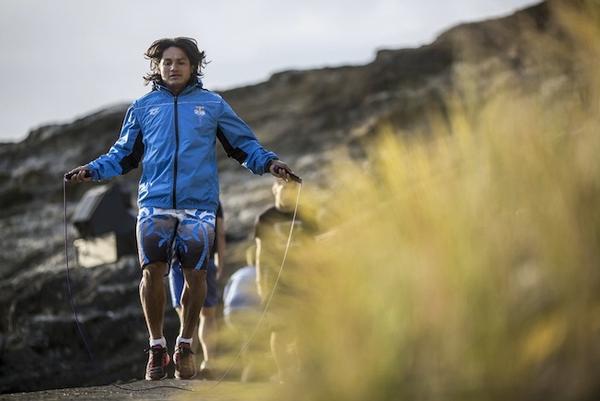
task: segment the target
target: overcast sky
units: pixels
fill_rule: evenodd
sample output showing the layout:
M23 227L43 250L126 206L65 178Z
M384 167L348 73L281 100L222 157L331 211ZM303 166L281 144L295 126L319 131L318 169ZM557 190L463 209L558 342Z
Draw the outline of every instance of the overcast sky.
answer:
M143 53L153 40L163 37L188 36L196 38L211 62L206 68L204 82L208 89L220 90L263 81L277 71L349 64L363 64L372 60L377 49L413 47L428 43L446 29L458 23L505 15L539 1L517 0L369 0L365 1L347 0L233 0L211 1L188 0L0 0L0 48L2 52L0 75L4 80L0 94L1 114L0 141L13 141L23 139L30 129L52 122L66 122L112 104L131 101L148 91L141 78L148 69L148 61L143 58Z

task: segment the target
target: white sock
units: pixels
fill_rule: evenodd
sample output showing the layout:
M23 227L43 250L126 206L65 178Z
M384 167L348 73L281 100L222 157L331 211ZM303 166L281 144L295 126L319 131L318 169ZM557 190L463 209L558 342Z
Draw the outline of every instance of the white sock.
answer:
M161 347L166 348L167 345L166 340L164 337L162 337L158 339L153 339L151 337L149 341L150 347L157 345L163 346Z
M180 336L178 336L176 340L176 344L183 343L187 343L191 345L192 343L192 338L184 338Z

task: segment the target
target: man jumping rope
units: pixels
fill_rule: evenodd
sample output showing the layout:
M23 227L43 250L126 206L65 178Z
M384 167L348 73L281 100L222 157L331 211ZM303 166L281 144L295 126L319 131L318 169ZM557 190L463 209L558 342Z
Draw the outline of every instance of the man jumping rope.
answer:
M200 78L206 55L200 51L195 40L190 38L158 39L148 49L145 54L150 61L150 72L143 78L154 85L152 91L134 102L127 110L119 138L109 151L86 165L75 168L65 175L65 180L72 182L100 181L124 174L137 167L141 160L143 168L138 191L137 243L142 274L140 286L140 298L150 337L149 357L145 377L148 381L166 378L170 360L163 332L164 307L166 294L163 282L173 253L182 265L185 283L181 299L183 320L173 356L176 378L191 379L196 373L191 347L193 333L206 292L206 270L214 235L215 213L218 206L219 189L215 145L217 137L228 155L256 174L270 173L274 176L288 180L295 177L291 169L273 153L263 148L252 131L220 96L203 88Z

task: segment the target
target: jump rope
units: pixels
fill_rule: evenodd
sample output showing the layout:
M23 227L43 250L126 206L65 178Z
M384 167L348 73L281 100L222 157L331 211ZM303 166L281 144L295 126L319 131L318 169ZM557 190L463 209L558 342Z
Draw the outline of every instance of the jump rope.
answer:
M287 257L297 216L297 213L302 186L302 180L299 176L288 172L292 180L299 184L293 215L286 245L283 256L275 281L259 318L250 335L222 375L216 381L213 385L203 391L215 389L227 377L243 353L247 350L257 333L259 328L263 322L270 306L281 276ZM81 338L91 363L95 365L96 361L82 324L79 319L76 306L74 302L70 276L68 249L66 184L74 173L68 173L64 175L63 184L63 205L64 237L64 249L66 269L66 283L69 301L73 316L80 338ZM168 388L191 392L199 392L201 391L170 385L160 385L148 387L140 389L135 389L112 383L111 385L120 389L133 392L146 391L162 388Z

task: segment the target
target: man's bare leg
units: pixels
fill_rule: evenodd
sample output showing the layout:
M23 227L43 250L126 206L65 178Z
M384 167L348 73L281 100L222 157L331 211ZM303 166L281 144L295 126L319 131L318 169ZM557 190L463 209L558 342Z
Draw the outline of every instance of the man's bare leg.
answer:
M140 283L140 298L149 334L151 339L159 339L163 337L163 328L165 301L164 277L167 271L167 263L157 262L146 266L143 270L142 275L142 279Z
M198 327L196 327L193 334L192 339L192 347L191 347L194 353L198 355L202 352L202 348L200 343L199 340ZM183 325L183 313L182 308L183 307L179 306L175 309L178 315L180 324L180 332L182 331Z
M178 379L190 379L196 376L196 368L191 345L194 334L194 330L198 325L199 314L206 294L206 271L189 268L183 268L184 278L184 285L181 300L181 306L182 322L174 356L175 366L175 377Z
M160 380L167 377L167 373L166 368L171 361L166 348L166 342L163 336L163 326L165 302L165 298L164 277L168 266L164 263L155 263L146 266L143 270L140 285L140 298L150 338L149 358L147 362L145 380Z
M206 270L197 270L189 268L184 268L183 271L185 280L182 295L181 304L183 321L180 331L180 337L185 338L193 338L194 334L194 328L198 326L199 314L205 299L207 289L206 280Z

